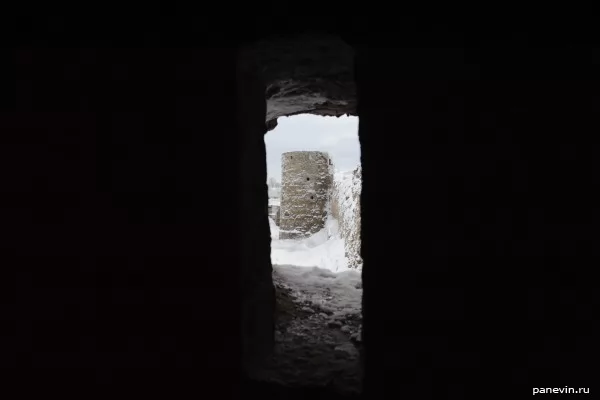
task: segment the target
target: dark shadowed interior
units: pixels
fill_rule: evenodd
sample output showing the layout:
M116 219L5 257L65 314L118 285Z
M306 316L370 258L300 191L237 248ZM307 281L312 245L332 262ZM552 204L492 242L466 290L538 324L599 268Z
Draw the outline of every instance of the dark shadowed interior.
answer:
M493 391L514 399L531 395L532 387L594 387L598 344L597 234L598 149L595 134L600 127L597 72L598 50L573 31L560 37L541 26L509 35L505 27L404 22L394 30L374 33L388 25L366 17L353 17L343 24L298 18L270 24L264 18L238 35L231 25L221 26L224 36L193 28L191 17L180 20L165 17L162 24L139 23L129 44L116 34L113 45L95 35L79 36L67 22L43 21L2 58L15 72L2 76L0 160L2 175L0 217L3 291L0 314L7 327L0 342L1 379L27 390L71 392L79 398L106 391L114 397L213 398L336 398L324 388L286 388L250 381L244 371L257 367L273 348L274 298L270 255L264 134L275 127L278 117L304 113L359 116L362 173L363 343L363 397L371 399L485 398Z

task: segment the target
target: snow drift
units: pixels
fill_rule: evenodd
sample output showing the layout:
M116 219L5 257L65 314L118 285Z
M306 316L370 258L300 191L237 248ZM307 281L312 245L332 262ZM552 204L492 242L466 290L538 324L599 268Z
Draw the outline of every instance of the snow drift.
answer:
M317 267L335 272L340 272L348 270L348 261L345 255L345 248L344 239L340 237L337 221L329 216L325 224L325 228L305 239L294 239L280 240L278 228L272 219L269 220L270 224L272 241L271 246L271 259L273 265L292 265L306 267Z

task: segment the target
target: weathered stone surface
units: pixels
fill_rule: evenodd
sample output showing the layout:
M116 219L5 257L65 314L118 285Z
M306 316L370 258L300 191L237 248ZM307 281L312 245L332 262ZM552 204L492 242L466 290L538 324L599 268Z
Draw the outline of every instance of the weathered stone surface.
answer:
M335 348L334 350L336 357L343 358L349 357L350 358L357 358L359 355L359 353L355 346L350 343L345 343L341 345L336 347Z
M342 324L340 321L336 320L330 320L329 322L328 320L327 326L331 328L341 328Z
M327 216L327 209L332 181L332 174L329 156L325 153L319 152L289 152L282 154L282 192L280 214L280 239L290 239L308 236L317 232L324 227Z
M358 342L362 342L362 330L351 335L351 340Z
M361 244L361 216L360 199L362 187L362 169L359 165L355 170L350 173L337 173L334 178L332 187L331 204L331 211L332 215L339 223L340 235L344 240L345 249L349 268L362 269Z
M272 131L277 125L277 117L306 113L327 116L356 115L356 90L353 75L353 64L354 50L337 36L321 34L307 34L294 36L279 36L260 41L244 49L243 55L246 62L261 72L266 88L267 111L266 118L267 129Z

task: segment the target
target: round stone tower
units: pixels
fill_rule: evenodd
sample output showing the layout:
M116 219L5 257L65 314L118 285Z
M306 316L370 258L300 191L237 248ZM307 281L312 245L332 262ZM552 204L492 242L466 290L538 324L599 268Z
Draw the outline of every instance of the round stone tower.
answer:
M293 239L307 237L324 228L326 219L330 192L333 180L333 169L331 161L327 153L312 151L300 151L296 152L289 152L282 154L282 177L280 219L280 239Z

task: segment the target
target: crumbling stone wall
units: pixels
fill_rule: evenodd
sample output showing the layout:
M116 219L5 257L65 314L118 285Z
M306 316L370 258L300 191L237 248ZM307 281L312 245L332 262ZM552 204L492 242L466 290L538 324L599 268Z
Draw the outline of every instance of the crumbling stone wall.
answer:
M327 153L312 151L300 151L298 152L290 152L282 154L282 184L280 214L280 239L292 239L305 237L315 233L324 228L327 215L329 196L333 179L332 169L330 159Z
M280 206L278 205L273 204L268 206L269 208L269 217L274 221L277 226L279 226L279 224Z
M354 171L336 173L333 180L331 200L331 215L338 221L340 236L344 238L345 254L350 268L362 269L362 258L360 253L361 245L361 222L360 199L362 184L362 170L360 165Z

